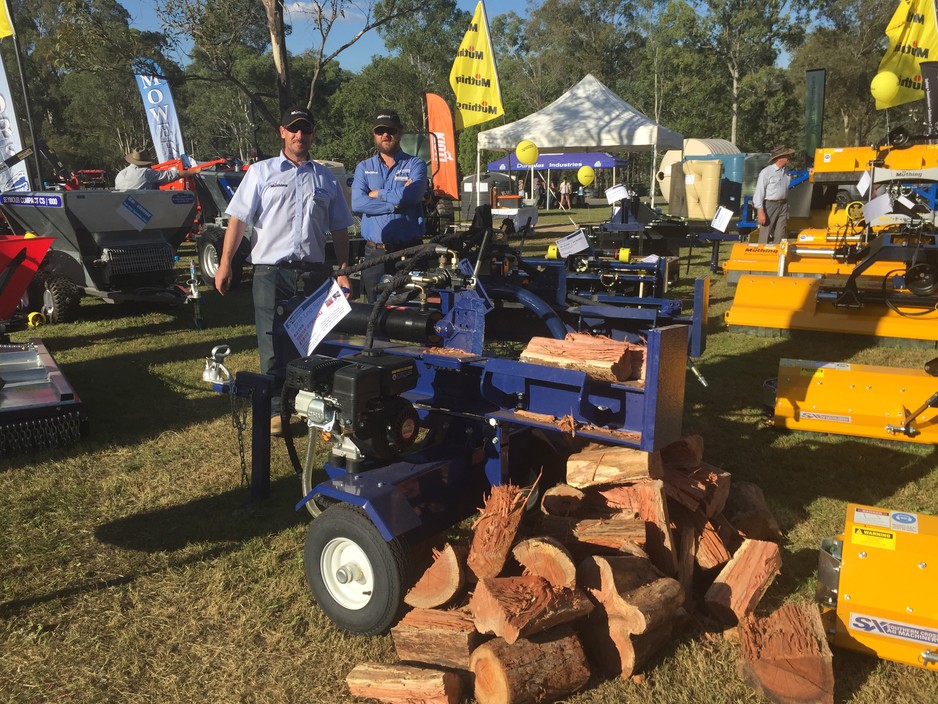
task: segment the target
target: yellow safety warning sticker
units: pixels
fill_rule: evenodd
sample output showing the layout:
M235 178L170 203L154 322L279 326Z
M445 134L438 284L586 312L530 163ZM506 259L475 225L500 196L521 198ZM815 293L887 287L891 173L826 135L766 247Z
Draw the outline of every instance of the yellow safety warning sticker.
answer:
M851 538L852 543L859 545L890 550L895 550L896 537L896 533L892 531L873 528L854 526L852 531Z

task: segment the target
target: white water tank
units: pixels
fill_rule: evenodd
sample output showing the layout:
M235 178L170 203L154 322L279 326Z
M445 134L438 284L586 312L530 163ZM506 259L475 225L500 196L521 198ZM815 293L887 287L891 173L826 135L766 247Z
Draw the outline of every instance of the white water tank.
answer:
M724 154L740 154L740 150L730 141L722 139L700 139L693 138L685 140L683 150L670 150L665 153L656 172L656 177L663 198L666 202L670 197L671 168L674 163L697 156L704 156Z

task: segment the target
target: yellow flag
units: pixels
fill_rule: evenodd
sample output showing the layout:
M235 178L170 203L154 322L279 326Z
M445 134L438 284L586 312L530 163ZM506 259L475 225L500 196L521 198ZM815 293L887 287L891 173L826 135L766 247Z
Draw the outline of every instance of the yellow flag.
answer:
M895 97L887 102L875 101L878 110L919 100L925 97L921 72L919 65L921 61L938 61L938 28L936 24L935 0L900 0L899 5L885 30L889 43L886 53L879 67L879 72L889 71L899 78L899 88Z
M477 5L471 24L460 45L450 73L450 83L456 97L455 130L492 120L504 114L497 74L488 28L484 5L481 0Z
M0 0L0 39L13 35L14 31L10 17L10 15L6 0Z

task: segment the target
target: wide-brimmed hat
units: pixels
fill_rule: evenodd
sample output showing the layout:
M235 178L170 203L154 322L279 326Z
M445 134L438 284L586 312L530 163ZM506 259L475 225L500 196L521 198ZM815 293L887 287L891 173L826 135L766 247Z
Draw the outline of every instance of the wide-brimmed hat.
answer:
M139 150L134 150L125 155L125 160L130 164L144 167L152 165L154 161L151 156L149 150L145 149L137 149Z
M298 123L307 123L311 129L314 125L313 118L311 113L306 107L297 106L289 109L284 112L282 116L281 125L286 128Z
M373 122L373 128L384 127L388 127L401 132L402 126L400 118L397 112L393 110L381 110L375 116Z
M780 158L793 156L795 154L795 150L784 146L777 146L771 151L770 156L770 161L774 162L776 160Z

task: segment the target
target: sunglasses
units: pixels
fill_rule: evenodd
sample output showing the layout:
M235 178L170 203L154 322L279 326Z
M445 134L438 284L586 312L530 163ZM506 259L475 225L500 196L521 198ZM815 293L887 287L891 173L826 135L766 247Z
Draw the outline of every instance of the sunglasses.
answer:
M291 133L301 132L302 134L307 135L312 134L313 130L312 126L298 125L285 126L284 129Z
M384 135L394 136L398 134L398 130L393 128L387 127L378 127L374 129L374 134L379 136Z

